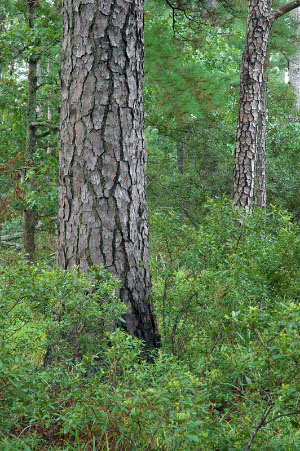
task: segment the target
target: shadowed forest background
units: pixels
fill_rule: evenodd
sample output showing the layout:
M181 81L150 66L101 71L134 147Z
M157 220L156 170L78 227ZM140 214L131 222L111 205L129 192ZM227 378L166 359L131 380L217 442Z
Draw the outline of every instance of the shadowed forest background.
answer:
M145 300L147 319L152 318L152 305L156 319L154 336L143 335L140 323L132 329L121 281L112 275L110 268L90 262L85 272L77 262L70 272L67 264L57 264L59 148L63 133L60 125L62 2L57 0L8 0L0 4L0 416L0 451L55 450L189 450L222 451L241 450L292 451L300 449L300 172L299 93L291 69L300 72L298 8L276 20L271 30L264 72L268 85L266 127L266 208L253 205L251 213L232 201L241 66L247 22L247 2L146 0L144 8L145 46L144 99L147 163L147 201L150 235L151 296ZM251 0L248 4L271 4L265 0ZM274 1L273 9L283 5Z

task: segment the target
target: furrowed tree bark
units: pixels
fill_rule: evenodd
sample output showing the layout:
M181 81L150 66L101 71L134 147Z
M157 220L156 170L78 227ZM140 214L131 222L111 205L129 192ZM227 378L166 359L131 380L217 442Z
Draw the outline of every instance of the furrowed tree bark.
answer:
M245 49L243 54L242 63L240 89L239 114L238 118L233 189L233 198L236 204L242 206L249 212L251 210L254 194L255 170L255 163L257 155L257 148L259 125L259 121L262 121L263 117L261 113L261 95L263 79L263 74L268 42L269 33L274 20L274 15L271 8L271 2L268 0L249 0L248 13L248 18Z
M258 122L257 149L257 154L255 176L255 205L261 208L266 208L266 136L267 114L267 103L268 81L269 55L267 54L265 61L264 68L263 79L261 87L261 93L260 108Z
M149 239L145 190L145 156L142 77L143 71L144 38L143 29L143 0L112 0L102 1L64 0L63 9L61 120L61 144L59 168L59 219L60 227L57 258L60 266L69 270L76 264L85 272L93 264L101 264L122 281L120 296L127 306L127 312L125 316L127 329L131 335L143 339L148 347L159 346L159 337L150 297Z
M36 140L35 127L31 124L36 121L37 115L37 70L38 58L35 56L30 56L28 63L28 89L27 112L27 137L25 157L25 166L27 169L33 167L33 155L36 149ZM35 223L36 221L34 209L29 208L25 206L23 213L23 247L29 263L33 263L35 256ZM34 28L35 21L36 17L35 2L34 0L27 0L27 5L28 25L30 29ZM26 182L26 172L25 174L25 184Z
M248 17L245 48L242 60L240 89L239 112L237 126L237 130L233 184L233 198L236 204L245 208L247 212L251 211L255 192L262 197L256 201L260 206L264 206L265 201L263 193L264 188L260 185L256 190L255 185L256 176L259 172L263 175L265 168L265 144L266 97L267 85L264 86L264 67L267 51L269 33L275 20L296 8L300 5L300 0L295 0L275 10L272 9L270 0L249 0L248 7ZM260 168L256 168L257 160ZM260 183L265 183L261 178ZM260 154L258 155L258 144Z

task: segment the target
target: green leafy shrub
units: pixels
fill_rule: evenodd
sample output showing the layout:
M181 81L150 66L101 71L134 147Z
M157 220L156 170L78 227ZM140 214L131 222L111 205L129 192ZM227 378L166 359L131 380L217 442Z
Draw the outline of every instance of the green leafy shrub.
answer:
M107 326L116 321L120 321L125 308L114 295L119 284L107 272L97 268L93 269L92 275L86 276L77 271L66 272L40 264L28 267L23 260L7 258L0 274L1 318L4 326L1 332L1 347L0 370L2 411L1 420L1 441L5 450L20 449L59 449L63 450L82 449L136 449L199 449L201 437L207 434L198 427L204 422L201 418L209 416L207 408L209 402L206 385L191 373L185 364L162 351L150 363L143 360L142 343L117 328L114 332L107 332ZM50 360L44 359L50 351Z
M300 386L299 349L300 315L299 292L300 236L298 226L290 221L290 216L274 208L268 212L256 211L251 215L247 215L226 200L209 201L203 208L204 216L198 228L183 226L181 217L175 213L158 213L152 216L153 293L163 345L151 362L143 360L143 344L118 328L109 333L112 323L122 323L123 306L115 296L119 284L106 272L96 267L90 275L83 275L78 271L66 272L41 264L28 267L18 258L3 255L0 273L1 335L0 379L1 383L1 445L4 450L99 450L103 449L122 450L244 450L252 436L252 450L294 450L299 448ZM45 366L45 357L50 351L50 358Z
M154 293L156 299L158 316L164 347L184 361L193 373L204 378L208 383L209 399L212 404L219 431L218 445L207 449L243 449L261 418L266 407L268 414L252 446L253 449L296 449L299 445L299 437L295 432L299 427L295 418L299 418L300 408L298 397L300 386L299 369L299 357L300 345L298 332L300 316L299 296L300 238L298 226L292 223L289 215L274 208L267 212L259 210L249 216L226 200L207 202L204 218L198 229L184 225L176 213L164 214L158 213L153 217L154 243L153 247ZM279 423L284 434L276 434Z

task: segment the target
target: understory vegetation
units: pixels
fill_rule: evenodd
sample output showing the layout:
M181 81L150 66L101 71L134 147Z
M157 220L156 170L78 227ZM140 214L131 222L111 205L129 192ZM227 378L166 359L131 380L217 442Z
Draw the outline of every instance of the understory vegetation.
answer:
M203 207L204 218L198 229L183 223L181 217L174 211L152 214L153 245L153 293L162 341L162 348L146 358L141 343L121 330L124 307L115 296L116 282L103 268L93 268L90 276L62 271L42 261L35 266L30 266L13 251L1 253L1 360L0 369L1 391L1 450L91 450L102 449L221 450L244 449L254 433L253 450L295 450L300 446L299 425L299 395L300 385L299 350L300 236L298 227L288 215L275 208L268 212L256 211L249 217L225 199L207 202ZM107 325L116 321L120 326L114 332L107 332Z

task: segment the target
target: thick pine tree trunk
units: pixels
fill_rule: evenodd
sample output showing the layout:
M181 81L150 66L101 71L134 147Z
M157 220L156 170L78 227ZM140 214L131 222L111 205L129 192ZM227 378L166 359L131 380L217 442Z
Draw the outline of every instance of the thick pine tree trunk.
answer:
M36 121L37 113L36 114L37 104L37 70L38 58L34 56L30 56L28 63L28 89L27 112L27 137L25 157L25 165L27 169L33 166L33 155L36 149L36 138L35 127L31 124ZM35 210L25 207L23 214L23 241L24 251L30 264L32 261L33 263L35 256ZM28 27L33 30L36 17L35 4L35 0L27 0Z
M263 126L261 122L263 119L261 99L264 66L267 50L269 33L274 20L274 16L271 8L271 4L270 0L249 0L246 43L242 61L240 91L239 114L237 128L236 151L234 172L233 197L237 205L243 206L247 211L251 211L254 195L255 171L255 165L257 157L257 152L258 132Z
M271 0L248 0L248 17L245 48L242 60L240 90L239 110L237 128L235 160L233 183L233 198L236 204L242 206L250 213L255 193L258 197L256 203L260 206L265 207L265 140L266 106L267 82L264 76L264 70L269 34L274 21L300 6L300 0L294 0L272 11L271 5ZM255 188L255 181L259 183Z
M158 346L159 338L150 300L149 243L147 213L145 195L145 156L142 79L143 75L144 36L143 31L143 0L110 0L102 1L64 0L62 49L61 138L59 181L59 218L60 228L58 248L58 262L65 270L77 265L85 272L93 264L101 264L122 281L120 296L127 306L126 323L129 333L144 340L149 347Z

